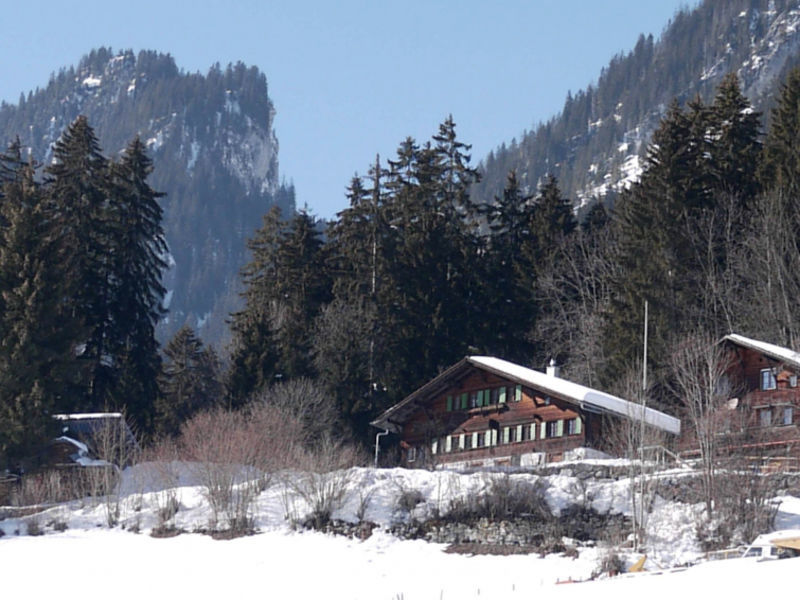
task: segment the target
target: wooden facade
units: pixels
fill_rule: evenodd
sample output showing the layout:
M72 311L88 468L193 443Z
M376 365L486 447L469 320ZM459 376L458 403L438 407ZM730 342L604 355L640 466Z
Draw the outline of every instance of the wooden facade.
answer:
M788 349L738 335L730 334L721 341L726 351L729 362L725 382L728 400L718 411L716 427L718 434L723 438L722 447L738 451L742 449L758 458L784 456L800 458L800 385L798 381L800 373L800 354Z
M610 413L587 403L585 398L600 397L627 404L624 400L562 380L553 373L546 374L488 357L467 357L390 409L372 424L376 427L394 432L401 438L402 464L411 468L446 464L467 467L491 466L529 466L562 460L567 452L579 448L600 448L603 444L603 428Z

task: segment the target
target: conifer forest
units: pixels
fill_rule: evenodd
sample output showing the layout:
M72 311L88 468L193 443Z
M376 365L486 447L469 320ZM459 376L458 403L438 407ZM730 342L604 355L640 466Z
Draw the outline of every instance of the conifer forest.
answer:
M62 133L47 167L32 163L19 141L5 149L0 166L0 455L7 465L33 452L52 432L52 413L123 410L146 441L176 435L184 422L199 411L219 407L238 409L293 382L312 386L333 409L334 428L340 437L370 443L370 419L467 354L492 355L540 369L554 359L569 379L623 394L632 373L640 373L645 302L649 312L650 403L676 415L669 356L690 337L716 339L732 331L796 348L800 338L800 156L800 69L784 80L767 118L752 108L735 75L725 76L710 100L673 101L649 142L640 179L615 197L593 202L578 213L550 174L533 190L521 184L519 172L508 171L503 192L483 201L474 193L481 174L471 163L470 146L458 138L454 118L448 117L429 140L402 139L394 156L377 158L347 185L348 206L331 222L321 222L306 211L269 210L247 244L250 260L241 271L242 308L230 315L231 343L214 349L186 325L160 348L154 334L164 315L165 249L158 192L147 183L153 164L137 138L116 159L106 158L86 117L77 119Z

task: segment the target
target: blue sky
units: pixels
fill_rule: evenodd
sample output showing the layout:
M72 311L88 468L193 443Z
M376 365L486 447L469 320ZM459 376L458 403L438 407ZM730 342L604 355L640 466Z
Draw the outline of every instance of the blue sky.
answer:
M312 213L327 219L346 206L344 191L354 173L365 173L377 154L391 159L400 141L409 135L423 142L436 132L439 123L452 113L460 139L473 145L473 163L478 163L489 151L560 111L568 90L577 91L592 82L614 54L632 49L640 32L658 36L678 8L696 5L696 0L448 0L412 0L390 3L373 0L287 1L138 0L134 2L48 0L37 2L4 2L0 27L0 99L16 103L20 93L45 86L51 73L75 63L94 47L170 52L182 70L206 72L212 64L242 61L264 71L277 112L275 126L280 145L280 174L296 185L298 206L307 205Z

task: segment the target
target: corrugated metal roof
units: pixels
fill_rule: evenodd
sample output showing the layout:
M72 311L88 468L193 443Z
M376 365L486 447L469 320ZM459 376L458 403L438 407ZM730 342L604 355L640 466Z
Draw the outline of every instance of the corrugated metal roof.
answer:
M470 356L457 363L398 403L386 411L371 424L377 427L397 432L404 421L416 408L419 402L434 395L439 387L443 387L463 370L473 366L573 404L585 410L608 413L637 420L641 419L649 425L676 435L680 433L680 420L657 410L634 403L601 391L590 388L519 365L499 358L484 356Z

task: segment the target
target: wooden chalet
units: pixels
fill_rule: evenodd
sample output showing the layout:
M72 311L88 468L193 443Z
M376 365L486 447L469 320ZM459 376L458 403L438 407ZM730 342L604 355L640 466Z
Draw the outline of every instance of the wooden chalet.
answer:
M494 357L470 356L455 364L378 417L371 425L398 435L402 451L401 463L408 467L446 464L453 467L502 466L529 466L562 460L578 448L602 448L605 428L610 420L606 417L642 419L649 426L676 435L680 433L680 421L666 414L560 378L556 367L552 366L544 373Z
M754 457L774 457L787 456L800 457L800 387L797 382L800 371L800 353L789 349L736 334L731 334L724 337L720 342L726 350L728 364L721 390L728 399L717 415L717 433L728 440L722 443L740 449L749 449Z

